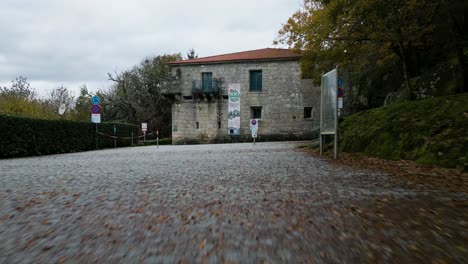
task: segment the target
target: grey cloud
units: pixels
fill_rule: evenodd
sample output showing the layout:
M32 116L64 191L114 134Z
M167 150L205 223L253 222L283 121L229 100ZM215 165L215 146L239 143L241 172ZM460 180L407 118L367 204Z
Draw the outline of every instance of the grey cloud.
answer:
M174 0L161 1L147 0L124 1L112 0L71 0L67 1L51 0L2 0L0 4L0 30L2 38L0 42L0 83L6 83L20 75L27 76L31 82L41 83L40 87L45 87L48 82L52 88L66 82L72 84L84 83L105 84L107 77L106 73L129 68L138 63L143 58L160 54L181 52L183 54L194 47L199 57L271 46L272 41L281 25L300 6L301 0L260 0L256 1L246 0L231 1L209 0L190 1Z

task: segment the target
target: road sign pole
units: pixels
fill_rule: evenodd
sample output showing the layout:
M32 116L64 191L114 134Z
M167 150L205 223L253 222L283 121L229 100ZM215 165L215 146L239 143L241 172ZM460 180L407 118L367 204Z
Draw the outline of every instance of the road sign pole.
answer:
M141 123L141 131L143 132L144 136L144 144L145 142L147 127L147 123Z
M133 145L133 130L131 133L131 145Z
M96 123L96 150L98 150L98 123Z
M159 148L159 131L158 130L156 131L157 137L157 148Z

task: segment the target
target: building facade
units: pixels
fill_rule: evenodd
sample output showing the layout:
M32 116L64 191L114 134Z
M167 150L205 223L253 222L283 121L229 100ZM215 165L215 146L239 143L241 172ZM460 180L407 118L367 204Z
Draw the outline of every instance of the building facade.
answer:
M319 127L320 108L320 86L314 86L312 79L302 79L299 62L300 56L287 49L263 49L216 56L171 62L172 73L174 82L170 89L163 92L166 97L172 99L172 137L174 144L193 143L228 142L234 139L247 139L251 137L250 126L250 119L258 119L258 139L304 139L313 138L314 130Z

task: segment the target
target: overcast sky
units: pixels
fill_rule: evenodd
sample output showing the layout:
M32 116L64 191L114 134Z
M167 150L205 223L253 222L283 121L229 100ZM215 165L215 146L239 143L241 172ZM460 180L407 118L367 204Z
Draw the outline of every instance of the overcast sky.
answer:
M269 47L273 47L272 42L281 26L302 5L300 0L153 0L0 0L0 86L10 86L12 80L21 75L26 77L39 94L44 95L54 88L63 85L78 93L78 87L85 83L90 90L104 89L112 84L107 79L107 72L121 71L129 68L138 63L145 57L165 54L182 53L184 57L189 49L194 48L200 57Z

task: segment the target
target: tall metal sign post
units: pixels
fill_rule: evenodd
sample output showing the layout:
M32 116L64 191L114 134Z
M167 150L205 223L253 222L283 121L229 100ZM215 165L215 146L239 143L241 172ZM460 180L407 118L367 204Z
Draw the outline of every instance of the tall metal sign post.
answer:
M324 137L328 135L334 135L334 158L337 159L338 157L338 135L337 131L338 111L338 66L337 68L327 73L322 75L321 90L321 106L320 133L320 155L324 154L323 153L324 143Z
M100 101L101 103L99 96L93 96L91 99L92 106L91 109L91 122L96 124L96 149L98 149L98 123L101 123L101 110Z

